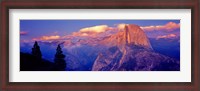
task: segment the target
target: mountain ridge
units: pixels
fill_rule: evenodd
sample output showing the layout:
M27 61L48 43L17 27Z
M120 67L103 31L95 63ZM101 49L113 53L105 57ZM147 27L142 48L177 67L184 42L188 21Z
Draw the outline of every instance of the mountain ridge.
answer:
M121 47L119 46L123 46L127 44L133 44L142 46L148 48L152 49L151 45L146 35L142 29L138 26L133 24L128 24L124 25L124 28L119 31L119 32L108 37L101 41L100 40L100 44L102 44L108 46L116 46L114 45Z
M110 46L106 52L102 53L101 54L97 56L97 58L94 62L94 64L92 70L95 71L120 71L124 70L129 71L129 70L134 71L142 71L161 70L169 70L167 71L176 70L180 70L180 66L179 68L180 63L176 60L155 52L151 46L149 40L146 35L140 27L136 25L125 25L123 30L116 34L111 36L109 40L109 37L108 40L112 42ZM109 50L110 48L114 48L115 50L115 52L114 53ZM107 39L106 42L104 43L107 43ZM116 41L117 39L117 42L114 42ZM173 66L175 67L170 67Z

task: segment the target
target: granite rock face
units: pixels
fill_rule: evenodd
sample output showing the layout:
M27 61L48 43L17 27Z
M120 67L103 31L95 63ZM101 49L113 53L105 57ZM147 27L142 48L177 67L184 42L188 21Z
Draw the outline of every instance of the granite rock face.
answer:
M125 48L126 51L122 52L116 47L112 47L104 53L98 55L98 56L94 63L93 68L92 70L95 71L176 71L180 70L180 65L179 61L161 54L157 53L152 50L137 46L133 45L127 45ZM110 55L107 55L108 54Z
M109 37L104 39L105 40L100 41L100 44L103 44L109 46L115 46L122 47L129 44L132 44L145 47L146 48L152 49L151 45L149 41L149 40L144 32L139 26L132 24L126 24L124 27L124 29L120 30L118 33L114 34Z
M169 71L176 70L180 70L180 65L179 61L161 54L155 52L151 46L149 40L144 32L139 26L131 24L132 25L128 24L129 25L125 25L124 30L121 31L101 41L101 44L104 44L108 46L109 48L104 52L99 53L99 54L94 62L92 69L94 71L123 71L121 70L130 71L149 71L158 70L156 71L163 70Z

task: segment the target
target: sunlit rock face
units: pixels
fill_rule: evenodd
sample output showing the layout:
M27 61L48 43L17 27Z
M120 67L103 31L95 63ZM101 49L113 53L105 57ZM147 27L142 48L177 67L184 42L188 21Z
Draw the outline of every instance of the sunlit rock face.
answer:
M140 46L147 48L152 49L151 45L149 41L149 40L144 32L139 26L132 24L127 24L123 27L125 28L120 29L120 31L118 33L114 34L113 35L108 37L101 41L99 42L102 44L109 46L114 46L123 47L124 45L128 45L132 44Z
M127 25L125 27L125 31L124 38L125 36L124 40L125 38L125 43L127 44L131 44L132 43L136 45L143 46L149 48L151 48L151 46L149 42L149 40L144 32L139 26L131 24Z
M101 44L108 46L108 50L99 53L95 61L94 62L92 69L94 71L142 71L165 70L169 71L172 70L180 70L179 61L161 54L154 52L149 41L149 40L144 32L139 26L131 24L126 24L119 32L111 36L104 39L105 40L100 41Z

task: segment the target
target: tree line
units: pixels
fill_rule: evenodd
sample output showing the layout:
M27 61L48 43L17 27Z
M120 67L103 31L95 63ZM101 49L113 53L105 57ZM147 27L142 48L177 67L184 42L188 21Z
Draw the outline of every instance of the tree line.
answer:
M40 46L39 46L37 41L36 40L33 46L31 54L20 53L20 70L25 71L64 71L66 67L66 63L64 57L65 59L65 55L64 55L61 47L60 44L58 44L54 58L54 63L50 63L49 61L42 59L42 54L40 48Z

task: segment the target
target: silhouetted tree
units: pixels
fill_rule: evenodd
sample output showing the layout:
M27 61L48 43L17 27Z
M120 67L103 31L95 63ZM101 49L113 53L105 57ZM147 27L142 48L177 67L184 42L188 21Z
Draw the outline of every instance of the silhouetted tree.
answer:
M54 60L55 64L55 70L62 71L60 70L65 70L66 66L66 64L65 59L64 61L65 56L62 52L62 50L60 46L60 43L57 47L55 56Z
M40 61L42 58L42 56L39 45L38 44L36 40L32 49L32 55L37 59L35 60Z

